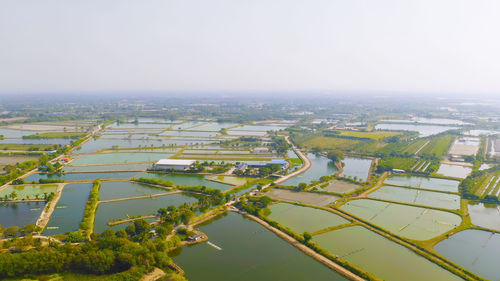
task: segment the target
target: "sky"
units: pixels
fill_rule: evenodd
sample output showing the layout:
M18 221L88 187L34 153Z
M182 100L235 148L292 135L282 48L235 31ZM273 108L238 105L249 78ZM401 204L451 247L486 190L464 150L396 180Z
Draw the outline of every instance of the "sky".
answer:
M500 1L496 0L289 0L89 0L82 1L70 0L1 0L0 5L0 93L36 93L178 91L263 91L268 92L279 91L363 92L463 94L484 94L500 96Z

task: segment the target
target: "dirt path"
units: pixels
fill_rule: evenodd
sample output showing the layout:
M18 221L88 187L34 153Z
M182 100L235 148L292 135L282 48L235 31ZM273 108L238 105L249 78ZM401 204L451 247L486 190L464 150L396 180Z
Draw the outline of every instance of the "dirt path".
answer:
M55 193L56 195L54 199L51 202L46 203L48 204L50 203L50 207L47 209L45 206L42 212L35 225L39 227L43 230L45 228L49 221L51 216L54 211L59 200L62 194L63 189L66 184L67 183L58 183L58 185L57 189Z
M415 151L414 155L417 155L423 148L429 144L430 140L426 141L419 149L416 150L418 151Z
M141 281L155 281L165 276L166 274L164 271L158 268L155 268L153 271L143 276L140 280Z
M364 192L360 195L357 197L362 198L363 198L367 196L370 193L374 191L382 186L385 180L389 174L389 172L384 172L381 176L378 182L371 188Z
M255 221L274 233L284 240L314 259L326 266L339 273L349 279L358 281L365 280L350 271L327 258L319 254L310 248L296 240L287 234L278 229L271 226L266 222L254 216L244 212L238 212L243 215Z

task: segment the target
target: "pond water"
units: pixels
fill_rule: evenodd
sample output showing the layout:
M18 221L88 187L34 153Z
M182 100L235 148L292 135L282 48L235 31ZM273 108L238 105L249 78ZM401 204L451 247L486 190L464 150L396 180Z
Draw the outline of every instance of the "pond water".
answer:
M447 239L440 242L434 248L437 252L453 262L471 271L484 278L491 280L500 280L500 268L498 265L498 261L500 250L500 234L486 231L469 229L457 233Z
M45 206L45 202L23 202L21 203L0 203L0 224L3 228L7 228L11 226L17 226L21 227L30 224L35 224L42 211Z
M168 153L156 153L138 152L135 153L102 153L98 154L88 155L81 156L70 163L73 165L84 165L107 164L123 163L144 162L155 162L159 160L168 158L174 154Z
M437 172L437 174L439 174L445 176L459 178L465 178L472 172L471 168L458 165L441 164Z
M11 139L4 139L0 140L0 144L53 144L68 145L70 144L72 140L70 139L30 139L15 138Z
M64 187L63 192L52 215L42 235L48 235L63 234L69 232L79 230L79 225L82 220L86 203L93 185L90 183L78 183L76 184L68 184Z
M426 125L404 124L377 124L375 127L376 130L384 130L407 131L413 131L418 132L420 137L425 137L437 134L444 132L448 130L457 129L457 127L448 126Z
M141 123L139 122L138 124L130 123L119 123L121 124L114 123L107 126L107 128L114 129L148 129L152 128L161 129L167 129L172 125L170 124L161 124Z
M82 166L64 166L63 171L68 173L75 172L85 172L116 171L144 171L147 169L152 167L152 163L137 163L133 164L128 164L108 165L104 165Z
M337 170L333 162L327 158L322 156L316 155L312 153L308 153L307 156L311 161L311 167L307 171L288 180L281 184L291 186L296 186L300 183L310 183L314 180L319 180L320 177L324 176L328 176L332 175L337 172Z
M371 273L384 280L393 280L398 281L402 280L409 281L434 280L463 280L446 270L406 248L360 226L353 226L321 234L313 237L313 241L331 253L340 256L347 261Z
M131 178L141 173L139 172L120 172L108 173L78 173L56 174L52 175L42 174L33 174L25 178L25 182L37 182L41 179L60 179L66 181L90 180L101 179L126 179Z
M190 136L197 137L215 137L221 134L219 132L215 132L195 131L182 131L170 130L162 133L160 135L164 136L181 137L186 137Z
M204 124L206 124L205 122L195 121L190 121L180 124L176 124L172 126L172 129L177 130L183 130Z
M500 210L498 205L490 204L486 204L481 203L477 204L469 204L468 207L470 218L471 216L472 223L478 226L500 231Z
M0 135L2 135L6 138L20 138L23 136L32 135L40 132L35 131L19 130L18 130L2 128L0 128Z
M236 186L242 185L247 183L247 182L253 180L250 178L241 177L231 176L213 176L208 178L211 180L216 181Z
M39 198L44 198L44 193L50 194L51 192L55 192L57 189L57 185L51 184L45 185L13 185L9 186L1 191L0 192L0 198L4 198L7 194L8 197L13 191L17 194L16 199L20 200L21 199L32 199L36 198L36 195L39 195Z
M74 151L73 153L78 154L82 154L93 153L98 151L102 149L110 149L114 146L118 146L120 148L128 148L151 147L152 144L155 147L167 146L172 145L181 145L183 144L178 144L174 141L170 140L162 140L152 139L146 140L134 139L130 140L120 139L112 139L100 138L96 140L93 139L83 144L80 149ZM186 143L180 141L178 143Z
M355 158L350 157L346 157L342 162L345 163L343 167L344 171L341 175L341 176L354 178L355 177L359 180L366 181L368 178L372 161L371 159Z
M169 191L164 189L153 187L149 185L132 182L102 182L100 190L100 201L122 198L142 196L152 195L157 194L169 192Z
M453 180L436 178L422 177L411 176L407 177L408 176L391 176L393 177L388 177L385 181L386 184L419 188L439 191L454 192L458 192L459 181Z
M329 195L310 192L299 192L282 189L275 188L270 190L265 194L274 199L287 201L298 202L311 205L324 206L336 201L339 197L333 195Z
M191 281L229 281L238 280L245 281L264 280L287 281L332 280L348 280L298 250L258 224L234 213L230 213L226 216L198 228L207 234L211 242L221 248L221 251L205 243L185 247L171 253L175 263L185 270L187 278Z
M374 198L413 204L427 206L449 209L460 209L460 196L452 194L448 194L444 193L421 190L392 186L382 186L382 187L373 192L369 194L369 197Z
M350 223L351 222L337 215L327 211L314 208L307 207L286 203L279 203L270 206L271 214L267 217L275 221L297 233L301 234L306 231L312 233L319 230L338 225Z
M265 136L267 133L264 131L250 131L234 130L232 129L227 131L227 134L231 136L254 136L256 137L261 136Z
M243 126L235 128L235 130L242 131L260 131L264 132L271 131L276 131L283 130L287 127L286 126L282 126L262 125L243 125Z
M155 214L161 208L166 208L173 205L178 206L184 203L191 204L197 202L197 198L181 194L173 194L159 197L140 199L130 200L99 204L96 214L94 231L99 233L111 227L107 225L108 221L118 219L143 215L150 215ZM112 228L116 230L117 229L125 228L127 224L113 226Z
M139 177L160 179L168 181L168 180L173 181L175 185L200 186L205 186L209 188L218 189L222 191L228 190L233 187L232 185L220 183L218 182L210 181L205 178L209 177L205 175L187 174L182 174L160 173L147 173L139 175Z
M318 187L319 190L324 191L338 193L348 193L354 191L363 187L364 186L360 185L341 180L334 180L329 182L327 186L322 188Z
M453 229L461 224L461 217L452 213L430 209L366 199L360 199L351 201L342 206L341 209L371 223L378 225L395 234L404 237L417 240L427 240L433 238Z
M232 127L238 125L235 123L209 123L189 129L188 130L207 131L219 131L224 128L227 128Z

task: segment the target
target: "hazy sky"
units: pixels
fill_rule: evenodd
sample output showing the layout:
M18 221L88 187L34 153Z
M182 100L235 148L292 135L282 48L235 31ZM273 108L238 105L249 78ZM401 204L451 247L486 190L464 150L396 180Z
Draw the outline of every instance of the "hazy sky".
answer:
M500 0L411 0L162 0L158 1L136 0L86 0L82 1L64 0L59 1L39 0L0 0L0 92L102 91L179 90L187 91L196 90L294 91L307 90L354 91L386 91L484 93L500 94Z

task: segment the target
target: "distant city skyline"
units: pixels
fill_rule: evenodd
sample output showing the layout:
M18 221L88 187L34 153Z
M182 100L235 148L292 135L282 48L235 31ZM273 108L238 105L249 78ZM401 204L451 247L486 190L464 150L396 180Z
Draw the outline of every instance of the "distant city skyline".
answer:
M20 93L131 93L220 92L230 94L261 92L321 93L325 95L360 94L388 95L430 93L447 97L458 95L473 97L477 95L496 97L500 95L500 39L498 35L500 2L492 0L466 1L399 1L395 0L365 1L315 0L237 1L223 0L159 1L34 1L4 0L0 5L0 95Z

